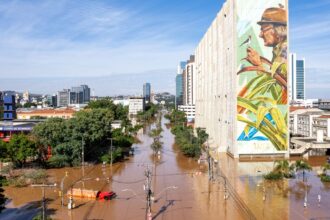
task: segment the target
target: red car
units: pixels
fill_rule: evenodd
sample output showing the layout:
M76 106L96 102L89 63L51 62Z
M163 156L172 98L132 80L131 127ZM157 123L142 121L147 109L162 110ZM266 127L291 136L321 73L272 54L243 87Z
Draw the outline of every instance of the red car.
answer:
M107 200L111 200L116 197L116 193L112 191L108 192L104 192L98 191L96 197L97 199L104 200L102 199Z

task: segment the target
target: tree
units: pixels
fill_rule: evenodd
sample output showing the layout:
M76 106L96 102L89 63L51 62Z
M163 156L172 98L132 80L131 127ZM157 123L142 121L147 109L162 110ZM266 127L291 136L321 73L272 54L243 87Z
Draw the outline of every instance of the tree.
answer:
M4 179L6 178L0 175L0 214L1 212L5 207L6 198L5 197L3 194L3 191L5 190L2 189L3 183L6 179Z
M284 177L289 178L293 177L294 165L290 165L289 161L287 160L277 160L279 161L275 161L274 164L275 166L273 171L276 172L280 174Z
M35 142L33 141L27 136L23 134L14 134L7 145L7 152L8 156L15 165L15 166L22 167L26 162L28 158L29 158L33 159L37 154L37 148Z
M37 104L29 102L26 103L22 106L25 108L37 107Z
M301 160L297 160L295 163L296 172L297 171L301 171L302 169L303 177L303 181L305 181L305 171L309 171L313 169L312 168L306 161Z
M209 136L204 129L200 128L196 128L197 137L198 139L198 143L201 145L206 142Z
M290 178L294 177L295 164L290 164L288 160L278 160L274 162L274 167L272 171L265 175L263 177L268 180L279 180L284 178Z
M0 161L7 158L7 143L1 140L0 141Z
M320 176L322 182L330 182L330 175L328 175L327 171L330 170L330 164L328 163L327 163L323 165L322 170L322 174Z

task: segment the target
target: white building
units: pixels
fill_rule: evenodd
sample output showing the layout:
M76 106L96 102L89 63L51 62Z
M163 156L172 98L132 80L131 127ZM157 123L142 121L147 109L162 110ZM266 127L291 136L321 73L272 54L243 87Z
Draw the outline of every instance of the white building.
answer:
M191 55L189 60L188 60L184 70L183 73L183 105L195 105L196 101L196 94L195 96L196 88L196 82L195 63L195 56L193 55Z
M308 130L308 128L303 128L305 125L299 123L306 123L310 124L310 123L307 119L309 118L301 117L299 121L297 116L302 115L306 113L313 114L314 114L318 116L323 114L323 111L319 109L314 108L310 109L308 109L304 107L290 107L289 124L290 133L293 135L297 135L299 134L306 133L302 130ZM298 131L298 123L300 128L299 133Z
M131 97L129 100L129 115L137 115L138 113L139 112L144 111L145 106L145 102L144 98L140 97Z
M23 94L23 99L25 102L26 104L26 102L30 102L30 96L28 91L25 91Z
M128 100L130 99L122 99L118 100L113 100L113 103L116 105L120 104L124 106L129 106L130 101Z
M330 115L321 115L323 116L315 117L313 120L312 131L312 135L313 137L317 137L318 136L318 132L322 132L322 136L328 139L330 138Z
M178 108L178 110L185 112L187 119L188 122L194 122L195 118L195 106L193 105L179 105Z
M297 129L297 134L302 136L305 137L313 137L313 122L314 118L320 117L323 113L321 112L306 112L302 114L299 114L298 116Z

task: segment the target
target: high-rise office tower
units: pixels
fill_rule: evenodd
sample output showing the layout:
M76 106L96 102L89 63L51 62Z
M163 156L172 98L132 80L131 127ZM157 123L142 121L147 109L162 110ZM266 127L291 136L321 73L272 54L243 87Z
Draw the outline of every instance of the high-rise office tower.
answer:
M150 83L144 83L143 86L143 97L144 97L146 102L150 102L151 91L151 87Z
M193 55L191 55L185 66L185 68L183 72L183 105L195 105L196 96L195 95L196 84L195 71L195 56Z
M68 106L70 103L70 90L68 89L63 89L63 91L58 91L57 94L57 106L59 107Z
M183 105L183 73L185 69L186 63L187 62L180 62L180 65L179 63L176 77L176 97L175 102L176 100L176 106L181 105Z
M86 85L81 85L82 89L83 89L83 93L84 99L83 103L88 103L90 100L91 93L90 88Z
M290 93L290 100L306 99L305 92L305 59L297 59L296 55L295 53L291 53L289 63L290 61L290 74L291 78Z
M81 86L77 87L72 87L70 91L70 104L83 104L85 101L84 92L84 88Z

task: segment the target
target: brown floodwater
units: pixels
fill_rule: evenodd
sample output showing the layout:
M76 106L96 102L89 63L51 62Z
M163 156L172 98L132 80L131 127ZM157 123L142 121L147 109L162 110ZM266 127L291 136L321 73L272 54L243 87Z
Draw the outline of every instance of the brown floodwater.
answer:
M256 162L250 161L240 162L224 154L217 154L219 162L214 175L217 179L209 183L206 164L198 164L196 160L184 157L174 144L174 137L164 124L168 121L163 119L163 131L162 136L163 148L159 158L154 156L150 147L152 140L148 135L150 127L144 129L137 135L141 143L134 144L135 155L123 162L114 164L112 168L108 165L97 165L74 168L48 169L49 183L57 183L57 187L46 189L47 205L47 213L54 219L138 219L145 219L146 208L145 193L143 187L145 180L144 172L148 166L152 173L152 189L155 199L152 205L152 213L153 219L187 219L191 220L208 219L223 219L236 220L253 218L260 219L316 219L329 217L330 195L330 186L321 183L315 172L308 173L307 184L302 182L301 178L276 182L268 182L263 180L262 175L270 171L273 167L273 162ZM42 193L40 188L25 187L21 188L5 187L5 194L10 200L5 211L0 215L0 219L31 219L41 205L40 201ZM64 179L64 190L68 191L71 187L107 191L111 190L117 192L117 198L110 201L99 201L91 199L74 199L76 208L72 210L67 210L68 197L64 197L65 206L61 207L61 198L59 194L61 180L65 175L67 171L69 176ZM309 158L317 171L325 158ZM224 199L225 191L224 183L221 173L226 175L229 196L227 200ZM306 194L307 196L307 208L303 207ZM317 200L317 194L321 194L321 204ZM173 186L177 189L166 189ZM109 182L112 173L113 178Z

